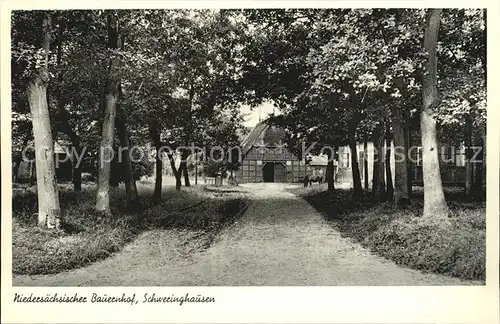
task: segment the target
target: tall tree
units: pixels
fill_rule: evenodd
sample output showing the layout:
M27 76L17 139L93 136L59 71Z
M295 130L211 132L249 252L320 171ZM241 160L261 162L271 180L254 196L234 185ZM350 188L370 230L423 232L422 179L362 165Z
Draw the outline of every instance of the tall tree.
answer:
M335 178L334 169L334 154L331 153L333 152L328 151L327 154L328 161L327 162L326 172L325 177L326 177L327 187L328 191L332 191L335 189L334 180L335 182L334 176Z
M49 79L49 71L48 69L50 45L52 33L52 18L50 12L44 12L42 26L42 53L37 57L36 70L28 84L27 91L28 100L33 120L33 126L35 146L37 186L38 206L38 225L45 227L59 229L61 225L62 220L59 202L59 197L55 171L54 153L54 149L48 105L47 94L47 83Z
M115 133L115 128L116 108L118 100L119 92L118 66L119 62L117 55L112 51L121 48L123 39L119 29L118 18L115 12L109 11L107 14L108 38L109 57L108 74L108 78L106 88L106 93L104 117L102 128L102 137L99 154L98 177L98 185L96 203L96 210L105 214L111 214L109 193L110 189L110 183L111 163L113 151L113 145Z
M364 187L366 191L369 190L369 175L368 164L369 166L368 157L368 140L365 136L364 143L364 168L363 166L364 173Z
M349 127L348 142L351 152L351 163L353 183L353 197L359 197L363 195L363 192L361 182L361 178L359 168L358 158L357 145L355 131L355 125Z
M442 185L439 161L437 136L436 127L436 121L433 116L433 111L439 104L439 95L437 85L437 45L439 32L441 9L429 9L427 13L424 40L424 46L428 54L427 64L423 78L423 86L422 91L423 103L421 115L422 156L424 191L424 210L423 215L427 218L447 218L449 210L444 197L444 193Z
M162 171L163 167L162 150L161 152L162 144L160 134L159 126L158 122L155 121L150 124L150 134L155 147L156 155L155 159L156 163L156 168L155 187L153 197L154 201L160 201L162 194L162 183L163 175Z
M133 170L132 163L130 136L127 127L125 116L119 112L116 121L116 125L120 141L120 147L119 151L121 154L119 158L124 167L124 178L126 193L126 198L127 204L129 208L137 210L140 206L140 201L136 185L136 181Z
M385 131L384 122L382 118L378 125L375 133L374 144L374 149L375 153L374 156L373 177L373 181L372 194L376 200L380 201L384 201L386 198L385 173L385 160L384 147Z
M473 126L473 118L469 114L466 118L464 130L465 134L464 135L465 157L465 184L464 188L465 192L464 192L466 199L472 198L473 190L473 166L472 159L474 154L472 146Z
M386 194L387 200L392 201L394 197L394 188L392 179L391 160L392 152L391 148L392 140L392 136L390 128L390 124L386 121L386 135L385 158L385 163L386 185Z
M391 118L393 129L393 138L395 150L395 166L394 170L395 174L394 189L394 201L397 206L405 205L409 202L408 181L408 176L409 177L407 165L409 158L408 151L409 147L405 140L405 129L403 125L402 114L400 110L395 106L392 110L392 118Z

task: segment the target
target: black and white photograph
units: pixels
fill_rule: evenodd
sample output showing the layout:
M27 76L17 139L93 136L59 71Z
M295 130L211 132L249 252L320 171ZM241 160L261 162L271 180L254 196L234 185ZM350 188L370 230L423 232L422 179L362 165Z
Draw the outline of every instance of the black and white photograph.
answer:
M1 188L12 193L12 287L223 287L486 286L487 82L487 8L276 8L181 8L12 10L10 14L10 61L10 111L10 147L2 147L2 159L11 161L11 188ZM162 295L152 293L135 297L140 302L161 302ZM15 303L31 297L27 289L13 296ZM190 302L211 303L210 296L197 295ZM88 298L105 301L110 294Z

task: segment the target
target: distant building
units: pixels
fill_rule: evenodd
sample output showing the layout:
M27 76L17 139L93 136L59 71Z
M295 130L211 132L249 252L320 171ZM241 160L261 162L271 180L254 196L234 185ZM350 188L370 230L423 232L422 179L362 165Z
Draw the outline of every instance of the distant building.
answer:
M442 180L443 184L455 185L465 183L465 150L463 145L457 148L451 147L447 147L439 150L441 164L440 164ZM374 146L372 142L367 142L367 152L364 151L364 143L357 143L358 164L362 182L364 182L365 171L364 173L365 164L364 161L367 159L369 185L371 188L373 175ZM347 146L339 147L338 156L338 171L336 180L343 182L352 182L351 149ZM422 185L423 181L422 164L422 152L421 147L414 143L413 147L410 152L411 158L412 171L410 175L414 185ZM394 168L395 167L394 144L391 142L391 152L392 152L390 164L393 183L395 175ZM382 157L385 164L385 156Z
M321 176L325 181L327 162L328 164L328 159L326 155L322 155L318 156L310 156L309 159L308 163L309 169L310 170L309 175L316 176ZM334 161L334 174L336 173L337 165L336 161Z
M300 182L312 169L306 164L304 160L301 160L287 149L285 142L285 131L275 126L270 126L263 122L255 126L245 138L242 143L241 147L241 164L238 170L234 172L235 179L240 183L257 182Z

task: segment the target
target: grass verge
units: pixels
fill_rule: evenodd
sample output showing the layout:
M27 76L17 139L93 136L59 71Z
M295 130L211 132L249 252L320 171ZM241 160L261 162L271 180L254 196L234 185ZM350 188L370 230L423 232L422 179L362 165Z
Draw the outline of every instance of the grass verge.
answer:
M247 202L242 195L232 194L217 196L198 187L184 188L180 191L172 190L165 190L162 203L155 204L149 198L152 194L152 188L138 184L143 210L132 214L126 209L124 189L120 187L112 190L111 198L113 217L104 217L94 211L95 193L95 186L85 186L80 193L72 191L71 187L62 185L60 189L60 202L64 220L61 230L50 230L36 226L37 198L34 188L13 189L13 230L12 234L13 270L14 274L50 274L81 267L105 258L122 249L124 245L132 240L142 231L153 229L179 229L198 232L197 236L203 241L202 246L208 247L216 234L225 225L241 214L241 210L245 208Z
M353 201L349 190L336 190L332 192L325 191L325 187L314 187L310 189L304 188L297 189L293 192L300 195L325 216L345 236L353 238L375 253L393 261L397 264L424 271L448 275L468 280L485 281L485 258L486 254L485 231L485 218L486 212L484 202L462 202L460 195L453 189L447 189L446 197L451 210L450 224L446 225L435 221L422 218L423 200L423 192L415 189L412 205L405 209L398 209L390 203L375 203L366 197Z

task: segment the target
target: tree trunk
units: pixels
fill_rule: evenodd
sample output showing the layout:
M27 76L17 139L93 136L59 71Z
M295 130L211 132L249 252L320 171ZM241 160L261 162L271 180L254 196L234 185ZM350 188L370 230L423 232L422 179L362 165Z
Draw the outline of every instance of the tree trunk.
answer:
M59 120L59 130L68 135L71 141L72 145L71 159L73 171L72 172L72 178L73 186L75 191L81 191L82 186L81 173L81 163L84 158L84 154L86 154L86 150L81 148L80 143L80 138L74 131L69 123L69 119L67 115L67 111L63 107L59 107L59 113L58 115L61 120Z
M80 161L77 155L82 154L81 148L80 147L80 143L78 138L73 138L72 141L73 146L72 157L72 165L73 169L72 178L73 186L75 191L81 191L82 187L81 169L81 165L80 164L83 159L82 155Z
M21 155L14 157L14 161L13 176L12 180L14 183L18 182L18 177L19 169L22 161L22 157Z
M385 199L385 166L384 162L385 158L384 149L384 122L380 121L378 126L376 127L374 141L374 153L373 176L372 195L375 200L382 201Z
M189 176L187 168L187 162L183 162L182 171L183 171L184 181L186 187L190 187L190 183Z
M484 43L484 51L483 55L480 56L484 74L485 80L485 86L487 89L487 29L486 27L488 23L487 22L487 10L483 8L484 27L485 25L482 36L482 40Z
M444 197L439 164L436 122L432 114L434 109L439 103L439 99L437 85L437 45L440 21L441 9L428 9L425 34L424 37L424 46L428 53L428 60L423 78L423 85L422 89L423 101L421 116L422 154L424 192L424 209L423 216L427 218L438 218L447 219L449 210Z
M182 184L181 181L181 176L182 176L180 168L178 170L175 165L175 161L173 155L173 153L169 152L167 155L169 159L172 171L175 177L176 181L176 190L180 190Z
M404 129L403 134L404 132L405 140L404 146L405 148L406 169L407 176L407 180L408 204L411 199L413 183L413 165L412 160L410 154L410 149L413 144L412 139L412 133L411 129L408 124ZM404 202L401 203L404 204Z
M328 160L326 170L326 176L325 174L327 185L328 183L328 191L332 191L335 189L334 186L334 163L333 161L334 157L332 156L332 152L328 151L327 154Z
M181 155L181 161L179 169L179 172L181 172L184 178L184 182L186 187L190 187L190 183L189 176L187 168L187 159L189 155L189 153L185 150L184 150Z
M126 192L126 198L127 204L129 208L136 209L140 207L140 199L137 192L136 181L133 172L132 162L132 158L130 154L130 142L129 135L126 122L123 116L119 116L121 117L117 118L116 124L120 141L121 150L121 162L123 166L124 176L124 180Z
M386 140L385 166L386 178L387 189L386 190L386 196L388 201L392 201L394 197L394 189L392 180L391 161L391 153L392 155L391 146L391 137L389 133L390 132L389 127L387 127Z
M368 161L368 142L367 138L365 138L364 143L364 184L365 190L369 191L369 182Z
M162 147L160 134L159 127L158 123L155 122L150 125L150 134L154 143L156 151L156 170L155 187L153 197L153 201L160 201L162 194L162 171L163 165L161 147Z
M96 210L108 215L111 214L109 193L110 187L111 162L113 155L113 148L116 111L116 106L118 99L119 89L118 70L117 68L118 62L116 58L110 58L107 84L106 89L105 110L102 133L102 139L100 145L98 173L98 183L96 203ZM117 19L113 13L109 13L107 18L108 20L108 48L115 49L121 47L121 42L118 28Z
M361 182L359 167L358 163L357 148L355 136L355 127L351 126L349 130L348 139L349 145L351 152L351 165L352 169L353 187L353 197L361 197L363 193Z
M196 151L195 156L195 185L199 184L198 183L198 156ZM231 169L231 175L233 175L233 171Z
M409 177L407 165L409 160L408 153L408 146L405 140L405 131L400 110L395 106L392 111L393 138L395 151L394 186L394 203L398 206L406 206L409 202L408 187Z
M378 184L376 192L376 197L378 201L386 201L386 194L385 171L385 156L384 144L385 140L384 123L383 119L380 123L380 130L378 134L377 140L378 160L379 166L377 170L378 172Z
M163 162L161 154L160 147L156 146L156 171L155 186L153 198L156 202L157 201L161 200L162 192L162 174Z
M192 131L192 113L194 98L194 86L191 80L189 91L189 110L188 119L186 127L187 131L187 136L186 140L188 144L190 140L190 135ZM184 149L181 153L181 160L179 168L179 172L184 176L184 182L186 187L190 187L190 183L189 176L187 168L187 159L190 155L188 151Z
M35 146L38 207L38 225L45 227L59 229L62 221L59 199L59 195L55 172L54 149L54 144L52 136L47 97L47 83L49 79L48 66L48 54L50 46L51 32L51 18L50 14L46 13L43 20L43 48L44 52L43 56L44 60L42 67L38 69L28 84L27 91L28 100L32 116Z
M472 118L469 114L467 117L466 115L465 128L464 140L465 152L465 183L464 190L465 198L468 200L472 198L473 180L473 164L471 160L474 154L472 147L472 130L473 126L472 122Z
M484 199L484 165L485 161L484 156L485 156L484 151L485 147L483 137L478 135L475 144L476 150L479 150L477 155L473 161L474 165L475 165L476 169L473 186L473 196L475 200L480 200Z
M379 155L380 154L376 139L378 138L376 136L373 144L374 146L374 150L372 172L372 182L371 195L374 199L377 197L377 193L379 185L379 176L380 174L379 169L380 165L379 160L380 160Z

